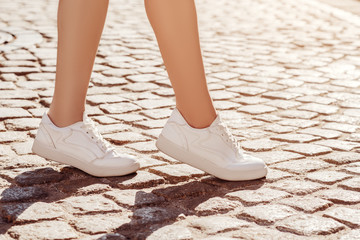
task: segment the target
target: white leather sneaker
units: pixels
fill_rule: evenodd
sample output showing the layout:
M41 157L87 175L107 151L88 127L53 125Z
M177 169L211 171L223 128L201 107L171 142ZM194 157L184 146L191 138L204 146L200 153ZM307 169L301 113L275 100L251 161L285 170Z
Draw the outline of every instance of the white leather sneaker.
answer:
M49 110L45 110L32 146L32 152L42 157L64 164L73 166L91 175L101 177L126 175L136 171L140 165L135 156L124 153L118 153L114 147L106 140L99 133L95 123L92 119L88 117L86 111L83 112L83 120L65 127L57 127L51 120L47 114Z
M217 177L224 180L235 181L257 179L266 176L268 168L263 160L254 156L244 153L239 144L228 128L222 120L218 112L216 118L209 127L203 128L194 128L189 125L176 107L173 111L161 132L155 144L158 149L164 153L182 162L204 171Z

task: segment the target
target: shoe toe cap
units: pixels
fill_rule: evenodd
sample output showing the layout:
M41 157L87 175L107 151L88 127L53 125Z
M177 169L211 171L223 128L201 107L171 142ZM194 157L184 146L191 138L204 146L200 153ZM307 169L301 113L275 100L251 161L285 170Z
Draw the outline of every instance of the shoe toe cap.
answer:
M96 165L103 168L112 168L110 167L119 168L127 168L129 167L138 169L140 166L140 164L136 156L123 153L125 154L120 154L110 157L102 159L98 159L93 162Z
M242 161L234 163L228 165L228 169L230 169L234 171L239 171L240 169L244 171L244 172L249 171L264 171L265 169L265 175L267 172L267 167L266 163L262 159L249 154L243 153L243 157L244 159Z

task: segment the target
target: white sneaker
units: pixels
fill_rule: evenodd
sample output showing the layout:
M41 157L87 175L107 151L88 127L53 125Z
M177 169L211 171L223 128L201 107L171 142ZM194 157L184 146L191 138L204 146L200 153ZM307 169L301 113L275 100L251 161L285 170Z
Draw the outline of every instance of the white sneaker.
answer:
M158 149L164 153L182 162L204 171L221 179L233 181L257 179L266 176L268 168L263 160L254 156L244 153L239 144L228 128L223 122L219 113L216 118L209 127L203 128L194 128L190 127L176 106L161 132L155 144Z
M96 127L95 122L91 119L84 110L83 115L83 120L65 127L57 127L51 120L47 114L49 110L45 110L32 146L32 152L42 157L64 164L73 166L91 175L101 177L126 175L136 171L140 165L135 156L124 153L120 154L115 149L110 143L103 138Z

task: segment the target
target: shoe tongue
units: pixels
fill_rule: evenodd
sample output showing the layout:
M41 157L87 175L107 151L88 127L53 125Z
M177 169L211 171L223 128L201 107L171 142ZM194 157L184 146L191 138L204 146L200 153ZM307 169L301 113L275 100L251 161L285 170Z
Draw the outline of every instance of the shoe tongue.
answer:
M80 121L76 122L71 125L73 127L81 127L83 125L86 120L87 119L88 119L87 113L84 111L83 114L82 121Z
M221 124L221 117L219 113L218 113L216 118L215 119L211 124L210 127L213 127L219 124L220 122Z
M88 117L87 113L86 112L85 110L83 113L83 121L85 122Z

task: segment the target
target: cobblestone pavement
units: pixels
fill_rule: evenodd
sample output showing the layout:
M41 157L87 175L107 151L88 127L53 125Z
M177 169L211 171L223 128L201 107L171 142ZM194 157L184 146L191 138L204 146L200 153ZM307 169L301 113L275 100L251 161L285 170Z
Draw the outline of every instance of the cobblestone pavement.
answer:
M334 239L349 240L360 239L360 55L360 22L359 17L314 1L300 0L200 0L196 1L201 43L208 84L215 106L223 115L227 124L240 141L244 150L263 158L270 168L268 176L262 179L238 182L222 181L177 161L159 152L155 146L155 141L175 105L174 93L163 64L155 36L148 21L142 0L112 0L91 78L86 107L91 118L96 120L102 134L120 150L137 155L141 161L141 169L135 174L122 177L100 178L93 177L71 167L46 160L31 153L31 146L44 110L49 107L53 92L55 72L57 35L56 22L57 1L2 0L0 18L0 90L0 202L1 208L0 239L223 239Z

